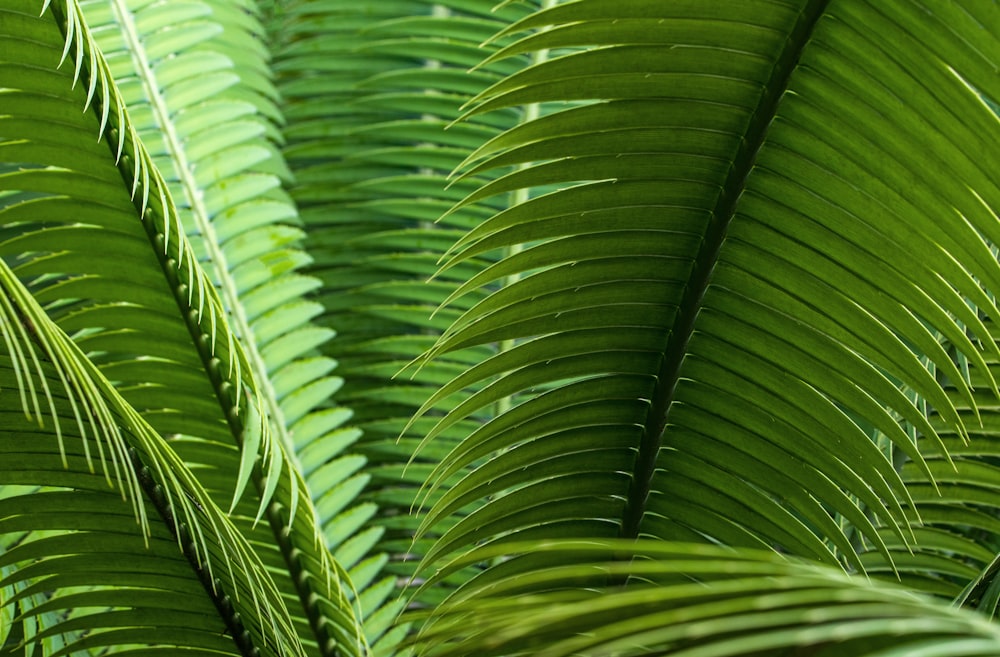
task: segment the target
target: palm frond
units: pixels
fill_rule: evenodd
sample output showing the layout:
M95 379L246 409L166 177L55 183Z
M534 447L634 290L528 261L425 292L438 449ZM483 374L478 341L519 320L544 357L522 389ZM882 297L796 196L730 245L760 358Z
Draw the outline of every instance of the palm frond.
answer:
M514 68L509 62L471 74L465 72L481 58L479 45L509 19L524 15L523 9L491 14L491 0L472 2L274 3L272 36L279 87L286 101L285 154L297 175L292 194L300 206L314 263L309 270L324 282L317 297L325 306L321 322L338 333L322 350L337 360L346 384L338 399L350 407L363 436L354 448L366 468L343 486L330 491L319 506L328 507L329 531L344 534L336 527L346 519L362 528L351 549L368 564L389 562L384 570L368 568L366 581L352 573L359 587L378 574L382 595L396 594L394 580L411 576L415 521L408 513L431 462L424 459L406 466L419 435L415 431L396 441L407 420L433 388L493 351L487 348L456 354L412 376L396 374L432 343L455 315L450 311L431 317L435 308L472 268L457 270L429 283L437 269L437 260L454 239L485 216L482 210L470 209L434 224L447 208L475 188L475 180L449 187L447 176L473 146L497 132L497 118L446 128L471 96ZM343 511L346 485L362 493L366 511ZM401 603L396 601L379 612L369 639L374 641ZM517 114L508 111L498 124L513 125ZM380 644L393 646L393 636Z
M301 626L312 620L323 629L323 649L357 649L356 623L342 587L347 585L315 529L315 513L298 475L284 455L284 446L272 438L267 408L278 403L266 384L257 385L253 377L262 377L259 353L251 349L249 357L227 325L226 314L236 315L242 340L251 335L243 316L234 310L233 298L223 302L198 264L196 253L185 239L182 215L172 204L168 182L161 178L133 132L111 73L89 35L78 6L52 7L68 18L17 16L10 29L25 41L23 68L11 67L10 97L21 101L5 119L4 134L9 138L25 137L8 145L6 161L23 163L22 170L7 175L6 187L31 196L9 197L4 213L9 237L2 248L23 258L16 272L34 283L37 295L65 329L74 331L79 344L122 386L123 394L145 412L163 434L189 436L172 444L186 458L192 455L183 445L193 443L192 452L204 458L203 441L222 438L227 449L215 452L213 460L190 460L241 475L207 481L212 494L234 497L252 477L259 492L248 515L243 509L241 524L251 528L254 516L266 511L270 526L285 540L261 542L274 552L267 560L294 572L283 584L295 604L309 607L295 617ZM213 30L164 30L163 13L154 10L147 43L133 29L119 33L134 37L131 52L144 72L160 60L144 59L157 47L166 58L170 38L183 33L180 46L199 46ZM74 89L74 70L58 68L63 39L58 20L65 20L67 49L95 95L98 111L79 112L88 105L87 87ZM206 195L216 211L231 210L247 185L229 170L231 189L221 177L215 196ZM160 94L146 117L171 118L164 97ZM178 166L173 173L193 189L192 172ZM38 33L53 41L46 50L44 37L33 43L23 36ZM236 284L231 277L218 284L231 295ZM175 68L171 72L180 87L189 81ZM118 3L119 19L129 21L128 9ZM109 248L120 261L96 255ZM76 210L59 218L59 208L69 205ZM271 310L273 304L258 302L258 311ZM191 153L172 153L173 163ZM62 144L62 151L51 148L49 140ZM278 491L282 504L270 499ZM295 532L284 532L294 520ZM94 139L104 134L111 143Z
M427 556L427 563L478 544L550 537L652 537L774 549L857 570L892 566L892 550L914 542L909 488L869 434L880 431L926 482L934 470L923 453L948 454L925 409L928 404L959 439L969 434L957 400L975 408L971 385L941 340L985 374L981 387L996 393L983 356L998 350L980 315L994 317L999 268L989 246L996 242L997 187L990 177L996 155L984 145L997 130L996 117L980 99L997 95L995 29L973 29L969 16L999 27L995 15L953 5L747 2L725 7L693 3L576 0L536 13L502 34L529 34L494 57L560 47L567 53L511 74L477 99L472 115L527 103L573 101L569 107L509 130L475 152L466 165L471 172L527 164L470 197L469 202L513 189L559 188L502 211L473 229L457 244L449 265L501 248L519 247L457 287L453 299L517 278L470 308L443 334L430 356L500 340L518 343L451 380L423 407L426 411L456 395L453 409L427 434L427 442L510 394L525 400L466 438L429 477L432 481L483 463L439 499L425 527L478 498L491 501L446 530ZM858 558L858 535L874 546L869 560ZM957 398L949 398L937 377L952 382ZM907 427L927 437L919 450ZM954 44L932 35L963 34Z
M421 655L534 655L550 657L576 655L650 655L735 657L742 655L812 655L862 657L898 655L993 655L1000 646L1000 630L982 617L896 586L846 574L838 568L785 559L773 553L645 540L634 542L544 542L509 546L516 556L508 564L543 556L560 565L516 579L470 582L426 628L418 644ZM501 555L501 550L484 550L472 556L481 560ZM637 556L633 562L619 559L622 551ZM614 582L634 578L628 588Z
M0 415L0 652L85 657L104 653L468 655L985 655L1000 652L994 617L998 606L995 421L1000 228L998 171L1000 6L975 0L742 0L726 3L636 0L302 0L10 1L0 11L0 386Z
M201 397L224 397L236 418L245 418L248 404L261 403L248 379L249 363L228 327L222 302L198 265L166 187L127 120L123 103L76 4L53 5L39 18L32 2L6 8L10 42L5 69L4 161L19 167L3 176L3 188L15 193L5 199L3 255L16 258L14 269L64 329L76 333L77 342L100 362L150 359L150 369L167 360L202 372ZM270 442L263 419L253 429ZM143 330L156 337L139 344ZM60 66L64 53L73 58ZM250 464L257 454L242 456ZM128 266L115 265L112 255ZM272 469L280 464L267 457ZM182 391L190 380L176 385Z
M984 373L974 367L970 372L970 382L976 388L973 406L950 384L945 388L968 428L968 436L961 436L952 425L936 415L931 418L950 455L948 460L937 454L928 454L927 463L937 485L933 485L910 463L903 463L900 472L912 499L912 507L906 510L913 521L919 520L920 526L915 529L917 540L910 547L890 542L895 567L902 581L913 588L953 598L962 605L979 609L992 616L997 606L996 556L1000 551L1000 545L995 538L1000 527L997 517L997 450L995 444L998 406L995 397L989 390L989 381L997 375L997 357L990 356L986 359L992 372ZM870 573L885 578L897 578L878 557L862 553ZM996 340L996 328L990 324L992 335Z
M23 394L0 396L0 413L5 418L0 473L0 591L0 601L21 635L14 647L39 645L55 654L92 654L107 647L127 645L135 649L190 649L230 655L305 655L277 588L253 549L216 505L166 441L134 410L75 344L48 317L7 265L0 259L0 331L5 347L0 370L3 389L18 388Z
M289 577L278 578L291 606L302 608L296 615L300 636L315 635L308 647L320 655L357 642L354 620L341 588L350 589L347 576L331 557L319 533L314 506L294 460L293 436L301 423L305 439L327 440L345 414L337 408L320 409L341 383L329 374L334 361L308 353L311 347L332 334L309 324L310 312L302 312L301 297L319 282L298 272L309 260L296 242L301 238L294 205L279 187L289 174L275 144L276 92L267 77L267 52L261 49L263 30L251 5L238 7L226 2L209 2L181 13L138 3L91 4L102 51L115 65L113 70L130 111L150 116L139 136L154 146L156 164L165 172L186 231L228 310L230 323L244 346L272 433L282 446L273 462L287 466L268 480L262 472L230 458L231 445L244 439L240 425L229 422L229 432L189 433L175 444L185 460L213 473L204 483L223 497L236 481L237 498L250 481L258 493L238 510L240 525L275 571L289 570ZM255 523L266 512L271 538ZM191 402L179 402L178 408L192 408ZM251 506L262 502L255 516Z

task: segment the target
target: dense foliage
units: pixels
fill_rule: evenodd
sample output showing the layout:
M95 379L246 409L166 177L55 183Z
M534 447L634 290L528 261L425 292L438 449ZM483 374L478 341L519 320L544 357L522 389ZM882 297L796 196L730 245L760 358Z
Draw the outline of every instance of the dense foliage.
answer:
M1000 4L972 0L0 0L0 655L89 657L93 655L718 655L1000 655L1000 558L999 244L1000 240Z

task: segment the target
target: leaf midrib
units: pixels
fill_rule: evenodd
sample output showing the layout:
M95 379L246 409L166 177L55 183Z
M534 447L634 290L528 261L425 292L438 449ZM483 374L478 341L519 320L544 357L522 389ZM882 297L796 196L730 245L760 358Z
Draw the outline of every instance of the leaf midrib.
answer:
M172 117L141 39L130 10L122 0L116 0L113 4L116 17L122 26L122 34L127 44L152 110L168 147L167 152L174 161L176 173L190 205L191 214L200 233L204 236L203 243L215 275L217 288L230 314L229 322L239 336L243 337L242 345L267 408L267 412L272 421L271 429L287 448L293 444L287 430L284 415L270 380L265 362L253 338L253 332L239 296L238 286L230 272L225 254L217 237L205 200L204 193L196 181L184 142L177 133Z
M751 116L715 206L696 257L671 331L664 350L643 434L639 445L619 535L624 538L638 538L665 430L668 425L682 366L695 325L738 203L767 135L793 71L819 20L824 14L830 0L808 0L806 7L802 10L771 70L755 110Z
M204 239L204 244L217 281L216 286L229 312L229 322L239 336L268 417L269 428L284 449L282 456L287 459L295 457L291 438L262 354L253 338L253 332L239 296L238 285L231 274L206 205L203 192L196 180L183 141L178 134L168 107L130 10L123 0L114 0L113 7L145 92L174 162L175 171L191 207L191 214ZM286 509L277 499L267 499L258 513L267 519L308 623L317 641L320 654L327 656L339 655L339 650L324 617L317 610L316 598L323 585L307 576L294 536L287 528L296 516L299 499L298 480L291 475L290 506ZM233 438L240 449L247 449L244 438L246 423L229 396L227 387L215 386L217 399ZM269 496L262 463L259 459L252 467L250 479L261 498ZM207 371L211 371L212 354L200 347L199 352ZM266 444L260 448L264 454L271 450ZM323 556L329 556L324 547ZM233 507L239 499L234 497Z

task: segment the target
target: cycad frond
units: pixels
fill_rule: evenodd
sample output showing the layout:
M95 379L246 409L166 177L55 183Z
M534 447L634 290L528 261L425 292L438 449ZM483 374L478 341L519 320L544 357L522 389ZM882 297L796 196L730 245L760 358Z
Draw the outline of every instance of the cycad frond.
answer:
M927 454L927 465L934 477L933 485L912 463L902 463L901 474L912 499L912 507L906 509L912 521L920 520L920 526L915 529L916 540L911 546L887 539L899 579L913 588L958 599L964 605L981 609L993 616L997 607L996 556L1000 549L996 537L1000 527L997 518L997 459L996 434L998 427L998 405L989 387L999 370L996 357L991 355L986 358L991 371L987 376L974 367L970 372L970 383L975 389L973 407L960 391L949 385L946 390L968 429L968 436L960 435L951 423L936 415L931 419L948 451L949 459L937 454ZM870 554L862 554L869 572L884 578L897 579L880 557ZM990 324L992 339L997 339L996 328Z
M51 7L40 19L28 1L10 10L5 24L11 44L5 69L4 161L19 168L3 176L3 188L14 193L3 200L4 239L0 249L4 256L17 256L14 269L66 330L77 332L77 342L100 363L133 361L137 358L171 362L203 372L201 386L191 392L210 398L219 393L241 423L246 419L248 390L252 405L261 404L254 387L246 385L250 369L244 353L229 330L223 304L198 265L166 186L126 118L124 105L75 3ZM252 430L263 435L265 446L271 440L262 419ZM63 50L73 57L60 67ZM150 331L156 338L143 341L142 331ZM192 384L184 379L177 391ZM69 26L64 38L59 25ZM256 453L242 458L252 463Z
M473 114L529 103L572 100L575 104L506 132L469 158L474 171L529 164L473 196L470 201L512 189L563 186L494 215L460 240L451 261L459 264L497 248L519 247L457 288L454 298L520 277L470 308L444 333L431 355L505 339L518 344L458 376L428 402L426 409L455 395L455 408L428 433L428 441L503 397L518 394L523 402L468 437L431 475L431 481L483 463L441 499L431 518L448 518L459 505L490 496L485 506L448 528L427 561L485 542L561 536L713 541L734 546L767 547L858 570L892 568L891 551L914 541L909 488L869 435L880 431L926 482L935 469L922 452L946 454L925 405L960 439L968 430L955 405L974 406L971 386L939 336L981 372L998 349L981 316L995 317L1000 268L989 246L996 243L1000 191L990 176L998 157L983 135L997 135L997 118L980 99L1000 92L992 70L1000 56L996 29L977 29L969 17L1000 28L996 11L950 6L924 12L920 3L743 2L723 10L710 4L577 0L535 14L506 32L533 31L500 55L552 48L568 51L509 76L479 97ZM857 535L869 541L874 551L861 560ZM976 384L995 393L997 384L987 375ZM906 428L926 436L919 450ZM962 33L953 44L934 35ZM937 377L956 387L950 399Z
M73 341L52 322L5 263L0 260L0 330L5 348L0 370L4 390L21 389L22 395L3 394L0 410L4 420L0 477L0 601L11 624L5 627L4 643L10 643L12 626L20 632L13 644L75 654L94 654L106 647L130 645L136 650L202 650L231 655L304 655L279 591L257 555L168 444L116 390Z
M162 434L186 436L171 445L193 464L206 464L206 487L223 503L251 477L260 492L241 513L240 523L250 532L254 516L266 511L268 522L284 541L264 540L266 561L295 573L282 584L310 610L295 615L301 630L313 618L324 631L324 651L334 644L349 651L357 650L356 623L342 587L345 582L315 529L314 512L297 474L284 455L285 446L272 437L267 407L276 405L253 348L249 358L226 322L229 312L240 321L239 339L250 337L244 316L235 311L233 278L216 282L231 297L223 303L184 236L184 221L170 199L168 182L161 177L138 140L108 68L89 35L77 4L50 7L68 27L65 41L71 59L63 69L57 68L64 40L52 13L11 12L15 19L5 24L25 48L12 49L8 76L3 134L8 138L25 137L7 147L5 161L21 163L21 170L6 175L5 187L17 192L5 199L6 252L23 256L16 272L30 282L55 318L121 387L124 397L142 409ZM151 54L157 47L169 54L170 37L180 34L188 47L200 46L212 30L164 30L162 12L146 25L153 35L147 42L128 29L139 70L161 62ZM213 202L216 213L232 209L247 188L239 169L215 173L215 196L195 191L192 196ZM198 184L176 158L191 154L156 150L175 165L175 182ZM162 122L171 118L166 100L159 95L146 115ZM206 439L225 447L206 458ZM175 68L170 71L179 87L191 81ZM75 89L72 63L85 75ZM119 2L120 20L133 18ZM171 103L185 95L171 87ZM241 104L230 97L223 110ZM212 167L200 160L202 177ZM62 150L48 147L52 139ZM213 474L228 471L222 480ZM290 521L296 530L285 533ZM208 66L220 61L207 57Z
M409 512L429 465L424 458L405 467L419 436L416 431L396 440L412 413L433 388L492 351L478 348L443 360L413 376L399 371L431 344L452 318L452 311L431 315L465 272L456 270L433 282L439 257L459 234L485 217L480 209L456 213L435 224L448 207L475 188L472 180L449 187L447 175L477 143L497 133L497 118L446 128L471 96L515 67L509 63L471 74L465 72L479 60L479 44L508 19L525 14L522 9L491 15L491 2L338 3L276 3L272 33L279 87L286 101L285 154L297 174L292 193L301 208L314 264L309 271L322 280L323 323L339 334L323 350L337 360L347 383L339 398L354 411L354 421L365 433L355 448L364 458L366 469L347 484L362 492L367 511L345 511L343 490L329 492L329 530L334 533L339 518L365 523L352 548L370 564L392 555L387 574L402 578L412 573L411 545L415 523ZM508 111L500 123L512 126L517 114ZM386 619L398 603L378 614ZM380 571L367 567L368 580Z
M334 361L314 355L313 348L333 334L308 323L312 313L301 297L320 283L298 271L310 260L297 243L302 236L294 205L280 187L288 171L276 147L276 91L267 78L267 53L259 48L264 33L252 6L236 7L226 2L206 2L201 12L162 12L160 7L116 2L100 45L107 56L119 63L114 75L128 90L124 96L129 108L154 117L140 136L159 147L157 161L179 202L178 209L203 266L210 274L230 314L230 323L243 343L273 432L283 446L278 463L294 457L294 434L299 441L328 441L345 415L339 408L323 408L341 380L330 376ZM316 512L300 473L288 460L272 491L260 473L229 458L233 435L188 433L177 449L189 463L200 463L214 475L204 483L224 496L235 481L239 492L250 481L258 493L237 509L246 533L261 550L275 553L262 556L277 569L288 568L290 577L278 579L289 598L298 598L300 635L314 634L318 655L355 642L353 617L333 592L348 581L327 550L316 521ZM271 538L256 525L252 505L272 497L266 512ZM161 37L179 32L189 35L186 42L171 41L174 51L160 44ZM229 432L240 439L238 428L230 423ZM216 450L207 449L206 440L216 442Z
M805 655L869 657L896 655L994 655L1000 645L1000 630L979 616L897 586L848 575L836 568L786 559L772 553L646 540L634 541L540 542L510 546L515 554L511 566L521 560L545 560L558 565L515 579L471 583L440 610L439 615L426 629L419 646L420 654L439 656L528 654L546 657L616 655L621 657L656 655L714 657ZM483 550L473 558L486 559L499 557L500 551ZM635 555L635 561L621 561L622 552ZM620 585L626 578L634 578L627 588Z

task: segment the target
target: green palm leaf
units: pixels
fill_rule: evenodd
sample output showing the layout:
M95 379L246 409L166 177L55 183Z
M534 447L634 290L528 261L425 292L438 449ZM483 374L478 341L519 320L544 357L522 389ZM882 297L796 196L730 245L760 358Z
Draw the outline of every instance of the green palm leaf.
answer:
M516 560L555 556L560 565L517 579L471 582L425 629L420 654L435 655L665 655L691 657L753 655L848 655L852 657L902 655L994 655L1000 642L996 624L900 587L851 577L836 569L782 558L772 553L646 540L637 542L538 542L514 546ZM636 561L621 561L616 549L637 555ZM626 576L637 579L627 588L613 582ZM495 550L474 554L478 558L498 556Z
M912 587L956 598L964 605L980 609L993 616L997 606L996 555L1000 550L995 538L997 529L995 492L997 473L995 439L998 409L996 399L988 389L988 378L974 368L969 379L976 388L973 407L955 390L949 387L948 392L969 428L967 439L957 434L952 426L936 416L932 419L951 456L950 462L937 455L928 456L927 463L935 478L936 488L908 463L900 469L914 504L908 511L913 519L919 518L923 526L917 530L919 538L913 546L893 545L893 560L903 581ZM879 560L863 555L870 566L869 571L885 577L891 576ZM990 376L996 377L998 359L989 356ZM995 328L991 327L995 339Z
M217 390L242 423L246 415L245 386L250 364L228 328L222 303L196 261L168 192L125 118L124 108L75 4L64 8L68 36L64 37L51 13L37 19L27 3L7 9L7 25L14 47L7 52L4 161L20 167L4 176L4 188L16 193L5 198L3 255L17 257L15 269L64 329L77 333L77 342L101 363L131 363L138 356L149 358L152 372L161 360L181 364L203 371L200 388L187 379L176 387L211 399ZM266 447L269 473L281 468L280 453ZM270 442L261 419L249 433L261 435ZM157 340L136 340L143 331L149 331ZM261 403L253 388L248 388L253 405ZM107 257L112 254L128 266L116 266ZM75 57L60 68L62 53ZM87 76L75 84L78 72L87 71ZM255 453L243 457L244 463L252 463Z
M322 350L337 360L346 384L338 399L350 407L363 436L354 448L364 469L350 482L365 500L365 511L330 512L330 524L363 522L352 547L359 554L372 554L386 564L376 587L394 601L375 616L368 637L375 642L387 619L401 608L396 583L410 577L415 562L406 555L425 549L411 545L417 521L409 514L418 489L438 452L407 466L420 431L396 439L413 412L437 386L493 351L487 347L454 354L410 377L396 374L432 343L455 315L449 311L432 317L433 310L474 268L460 268L430 284L439 257L458 236L485 217L484 211L470 208L433 223L454 203L475 188L475 179L449 188L447 175L478 143L517 121L515 112L506 112L501 118L447 127L470 97L516 67L508 62L469 74L467 70L481 59L480 44L508 20L525 15L523 9L491 13L493 2L380 2L366 3L274 3L271 12L278 85L286 101L285 154L297 175L291 194L298 202L308 234L309 253L316 259L309 271L323 280L318 296L326 311L320 321L338 333ZM353 580L361 587L367 584L352 570ZM380 645L394 645L398 631Z
M6 350L0 370L4 388L20 388L21 396L5 394L0 411L4 418L0 482L0 600L6 615L2 641L31 655L37 645L50 654L91 654L111 646L126 646L125 654L147 654L152 650L191 650L193 654L304 654L280 595L257 555L171 448L116 391L79 348L49 319L5 263L0 260L0 330Z
M165 12L158 6L116 4L108 16L106 3L91 4L102 51L117 65L115 72L130 109L151 116L140 136L159 153L155 163L165 171L187 231L230 312L230 324L243 341L273 432L289 453L318 444L309 457L332 461L339 439L334 433L346 415L342 409L322 407L341 381L328 375L335 362L309 352L332 334L309 323L313 310L299 299L319 282L298 272L310 260L296 242L302 237L293 203L279 188L288 171L273 142L276 92L266 76L267 54L258 48L264 33L251 7L217 2ZM347 580L325 547L313 503L331 484L331 476L348 477L332 463L324 467L325 479L312 497L298 470L290 467L268 487L260 473L232 462L228 455L239 427L231 424L227 433L194 434L177 445L187 463L199 463L213 475L204 483L223 495L235 480L239 489L252 480L262 499L274 498L266 512L270 530L257 526L251 498L238 513L245 531L274 570L288 569L290 577L280 579L290 606L303 608L297 616L300 637L314 636L308 647L323 655L353 641L354 620L329 593L337 579ZM192 408L192 402L180 402L179 408ZM205 439L217 442L210 450ZM187 35L182 43L175 34Z
M98 112L78 112L88 104L87 87L73 89L74 70L56 71L63 40L53 16L11 12L13 35L45 34L51 43L46 52L42 38L19 51L32 68L8 65L10 97L18 100L3 128L6 137L27 137L9 144L6 160L28 164L9 176L7 187L43 197L11 197L4 212L11 237L4 244L5 252L23 255L18 273L36 284L38 298L47 302L51 313L120 385L126 398L145 411L162 434L182 434L171 446L207 475L203 479L218 501L240 497L247 480L253 478L259 493L240 514L240 523L270 565L290 572L294 577L281 581L289 603L308 607L295 621L318 628L323 650L356 648L355 622L340 583L348 578L337 568L315 529L314 511L297 472L284 455L285 446L271 439L269 428L285 430L257 409L278 408L273 390L248 378L267 376L255 346L248 357L229 330L222 308L233 313L244 341L252 334L245 313L235 312L235 278L221 275L217 283L227 296L225 307L198 265L168 191L127 122L120 97L75 5L66 7L67 44L80 70L86 71ZM132 51L140 68L147 72L157 60L149 55L159 47L161 58L177 47L200 45L213 30L191 29L178 44L161 13L145 23L153 37ZM180 185L221 212L241 200L239 169L206 196L196 189L189 169L176 167ZM62 144L73 144L64 157L46 145L47 126L58 122ZM283 540L261 540L253 518L266 511L271 530ZM153 94L147 112L161 120L170 119L164 96ZM69 204L76 210L52 226L60 206ZM94 140L110 119L109 143ZM93 255L113 248L119 264ZM137 33L122 31L134 46L141 41ZM258 311L272 310L274 304L258 299ZM175 165L188 154L167 151ZM220 447L210 454L203 448L213 439ZM298 404L293 421L310 411ZM52 73L37 76L37 67L48 65ZM128 23L131 16L125 9L118 17ZM291 269L279 261L276 270Z
M32 655L158 654L809 655L995 655L998 594L995 434L1000 186L995 183L1000 9L976 0L507 1L481 0L207 0L32 3L12 0L0 8L0 407L0 653Z
M912 480L928 481L946 468L945 444L927 415L927 405L959 441L970 431L956 407L975 408L972 388L960 366L965 358L983 374L976 391L997 391L984 359L998 352L982 316L996 318L997 262L989 246L996 243L994 158L983 139L997 131L996 117L981 99L999 97L993 70L1000 50L995 9L901 3L750 2L726 5L578 0L535 13L502 34L529 33L492 59L544 49L562 49L556 57L514 73L478 97L472 115L528 103L574 101L569 107L508 130L476 151L465 164L469 173L526 164L470 196L466 204L514 189L551 190L494 215L461 238L444 270L500 248L514 249L455 289L451 299L514 280L473 305L443 334L430 356L505 339L518 343L454 378L423 406L426 411L452 397L454 407L426 436L427 443L502 398L516 395L524 401L468 436L430 475L431 483L470 467L477 468L439 499L423 527L430 528L473 500L491 501L447 529L424 559L428 564L479 544L553 537L655 538L776 549L854 570L892 570L894 555L915 543ZM871 436L882 434L913 471L902 477ZM971 577L974 568L954 568L954 577ZM922 454L941 453L940 467ZM926 437L918 450L912 430Z

